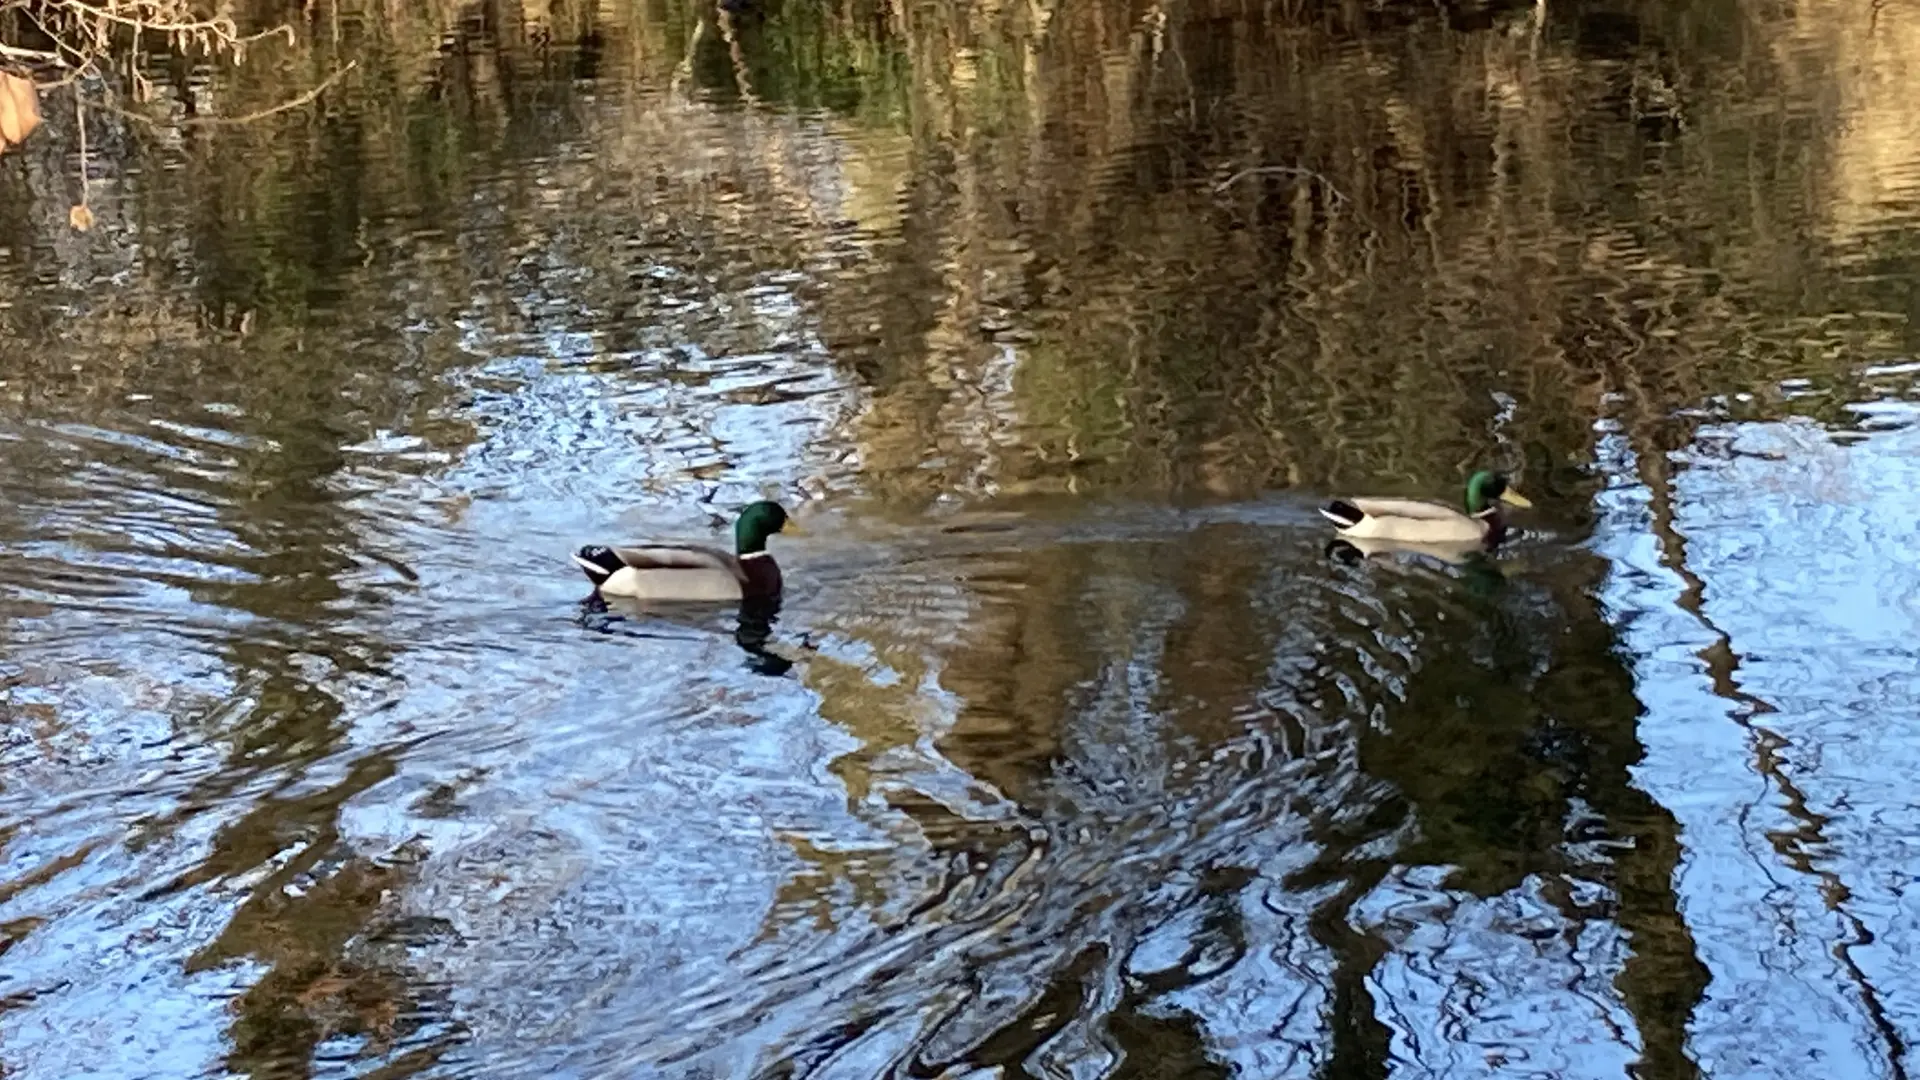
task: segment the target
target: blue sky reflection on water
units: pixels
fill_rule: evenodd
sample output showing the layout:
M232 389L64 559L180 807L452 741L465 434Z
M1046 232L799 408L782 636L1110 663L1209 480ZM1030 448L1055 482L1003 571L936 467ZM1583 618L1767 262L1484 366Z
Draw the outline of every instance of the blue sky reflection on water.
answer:
M1881 403L1902 421L1890 429L1840 438L1805 420L1703 426L1694 448L1674 456L1671 542L1663 551L1631 453L1614 438L1613 473L1595 546L1619 566L1604 594L1633 656L1647 755L1635 777L1681 820L1687 855L1676 879L1689 924L1713 980L1693 1020L1693 1045L1709 1075L1786 1067L1837 1076L1894 1076L1912 1030L1914 990L1903 956L1914 928L1912 837L1920 825L1903 794L1913 746L1904 729L1920 686L1915 643L1920 596L1909 558L1920 524L1912 406ZM1755 1058L1754 1031L1773 1031L1771 1056ZM1673 568L1674 552L1684 552L1684 573Z

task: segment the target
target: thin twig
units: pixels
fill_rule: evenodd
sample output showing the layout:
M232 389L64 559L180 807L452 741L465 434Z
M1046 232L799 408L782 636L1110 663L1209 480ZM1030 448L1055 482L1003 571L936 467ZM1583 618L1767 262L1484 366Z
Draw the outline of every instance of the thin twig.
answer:
M85 53L75 47L61 34L41 19L40 14L29 9L21 8L21 12L38 30L52 41L55 47L54 62L59 65L72 67L78 70L84 70L92 65L96 58L94 54ZM69 65L62 54L71 54L76 62Z
M1251 167L1240 170L1214 186L1215 193L1223 192L1241 180L1254 176L1265 175L1285 175L1314 180L1321 184L1336 201L1346 203L1351 202L1326 176L1316 171L1302 167L1277 165Z
M322 81L300 95L274 105L249 113L231 117L211 116L184 118L178 122L180 126L202 126L233 125L253 122L279 113L296 109L311 103L348 73L357 67L357 60L349 60L346 64L336 70Z
M84 207L90 201L90 182L88 172L88 143L84 102L84 96L76 85L74 92L74 97L79 158L79 167L81 187L81 203Z
M139 29L151 28L169 33L192 33L200 31L210 32L225 40L237 40L237 31L231 19L224 16L217 16L213 19L177 22L149 22L136 15L131 16L78 0L60 0L57 7L82 14L78 17L93 17L101 20Z
M57 54L50 51L24 48L0 43L0 56L33 61L48 61L57 59Z
M119 117L144 123L153 127L170 127L231 126L254 122L279 113L299 108L312 102L350 71L357 67L357 61L349 61L321 82L300 95L265 108L237 116L189 116L170 123L138 112L103 103L100 107Z

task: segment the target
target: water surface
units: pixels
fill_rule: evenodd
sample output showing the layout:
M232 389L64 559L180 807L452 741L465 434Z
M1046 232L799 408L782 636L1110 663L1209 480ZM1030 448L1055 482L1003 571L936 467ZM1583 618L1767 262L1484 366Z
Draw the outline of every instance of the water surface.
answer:
M66 229L78 152L69 112L0 163L0 1062L7 1077L1903 1077L1920 1024L1912 885L1916 590L1920 142L1908 109L1920 24L1892 7L1149 5L332 8L236 73L168 65L160 102L247 111L355 60L318 107L234 130L92 118L93 233ZM593 610L566 553L586 541L723 537L733 509L764 496L794 507L810 535L774 541L790 586L772 625L728 611ZM1330 557L1317 502L1353 489L1450 497L1480 464L1508 468L1539 506L1500 557L1467 563Z

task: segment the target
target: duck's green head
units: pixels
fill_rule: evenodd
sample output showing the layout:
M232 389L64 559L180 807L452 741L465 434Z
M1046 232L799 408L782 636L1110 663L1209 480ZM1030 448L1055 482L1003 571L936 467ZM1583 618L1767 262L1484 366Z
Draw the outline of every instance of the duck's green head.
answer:
M1521 508L1526 508L1532 505L1530 501L1511 488L1507 477L1503 474L1488 470L1481 470L1473 474L1468 480L1466 492L1466 505L1469 515L1480 515L1494 509L1495 501Z
M735 522L736 553L744 555L764 551L769 537L783 531L800 532L798 526L791 524L785 510L778 503L763 500L755 502L745 507Z

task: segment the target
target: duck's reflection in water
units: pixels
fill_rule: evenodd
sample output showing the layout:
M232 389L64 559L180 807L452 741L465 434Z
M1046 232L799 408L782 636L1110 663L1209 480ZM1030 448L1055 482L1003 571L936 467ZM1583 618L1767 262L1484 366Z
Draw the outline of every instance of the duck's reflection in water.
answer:
M794 667L794 661L769 647L781 608L781 599L777 597L743 600L739 607L734 640L747 655L746 667L757 674L772 676L782 676ZM801 642L801 648L812 649L811 645L803 636Z
M625 598L607 598L595 593L581 601L578 622L586 629L605 634L651 639L692 637L712 625L713 605L649 604ZM738 607L733 640L746 654L745 668L756 674L777 677L791 672L796 660L773 648L774 632L782 605L779 597L743 600ZM799 647L810 651L814 647L802 636Z

